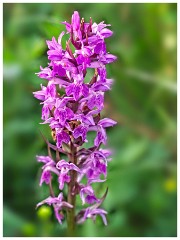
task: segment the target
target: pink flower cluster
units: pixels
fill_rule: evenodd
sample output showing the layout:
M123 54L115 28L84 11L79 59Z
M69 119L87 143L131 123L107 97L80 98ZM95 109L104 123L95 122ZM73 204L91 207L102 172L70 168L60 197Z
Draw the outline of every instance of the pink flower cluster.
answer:
M116 60L116 57L106 51L105 39L111 36L114 33L106 27L111 25L108 25L103 22L97 24L92 22L91 18L89 23L84 22L84 19L80 19L79 13L76 10L72 16L71 23L64 22L67 32L62 32L59 37L57 42L53 36L52 41L47 40L47 45L49 49L47 52L49 62L47 67L43 68L41 66L41 71L37 75L41 78L47 80L47 86L41 85L41 90L33 93L35 98L40 99L42 106L42 116L43 124L48 124L53 134L53 138L56 143L56 146L48 142L48 146L52 149L70 157L72 148L75 149L74 155L77 160L73 162L62 159L53 159L51 155L47 156L37 156L37 160L43 163L42 172L40 183L50 184L53 175L57 175L60 193L58 197L51 196L39 203L37 206L44 204L53 205L56 217L61 224L63 216L60 212L65 208L74 208L71 204L64 200L63 194L64 184L68 184L72 181L70 172L76 172L76 179L72 194L79 194L82 200L82 204L95 204L85 209L82 209L76 218L78 223L82 223L88 218L94 219L98 213L101 216L105 224L107 224L106 217L107 212L99 207L101 200L97 198L92 187L92 183L106 181L107 167L111 151L100 148L102 144L106 144L107 139L106 128L113 126L116 122L108 118L101 119L100 114L104 106L104 96L105 92L111 89L112 80L107 78L106 71L106 65ZM87 141L87 133L94 130L96 134L93 147L86 149L81 146ZM61 42L65 34L69 34L69 39L66 43L66 49L62 48ZM90 68L95 70L93 76L87 80L87 73ZM82 179L86 179L86 183L82 183ZM104 178L100 179L103 174Z

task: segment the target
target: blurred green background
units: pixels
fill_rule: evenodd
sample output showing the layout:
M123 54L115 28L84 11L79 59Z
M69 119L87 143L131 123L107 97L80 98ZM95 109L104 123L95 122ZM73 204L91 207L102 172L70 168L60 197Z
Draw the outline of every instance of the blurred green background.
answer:
M78 10L87 22L90 16L97 23L103 20L112 25L113 37L107 40L107 49L113 54L118 56L118 60L108 67L108 77L115 80L113 89L106 97L106 106L103 113L105 117L110 117L119 122L117 126L108 130L109 146L114 149L113 161L109 165L108 181L99 185L98 196L102 196L107 185L110 191L102 206L108 211L108 227L104 226L100 218L96 219L96 225L90 219L83 225L78 226L78 236L119 236L130 237L177 236L177 203L176 180L177 139L176 130L177 105L176 72L177 57L176 52L177 5L165 3L159 4L113 4L107 3L77 4L31 4L5 3L3 11L3 49L4 65L3 74L4 78L3 89L3 131L4 157L3 174L4 186L3 190L4 202L3 218L4 236L66 236L66 222L61 227L54 217L50 207L43 207L36 211L35 207L38 202L48 196L48 186L39 187L40 165L36 162L35 155L46 154L46 147L40 135L39 130L43 132L45 136L50 137L49 129L45 126L39 125L41 121L41 108L38 101L33 98L32 91L39 90L41 81L34 73L39 71L39 65L46 66L47 60L45 40L57 37L65 26L58 23L65 20L69 21L74 10Z

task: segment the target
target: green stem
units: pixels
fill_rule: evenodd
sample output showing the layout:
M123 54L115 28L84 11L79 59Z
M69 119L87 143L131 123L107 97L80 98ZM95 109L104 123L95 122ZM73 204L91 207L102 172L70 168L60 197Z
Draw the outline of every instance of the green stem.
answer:
M74 207L72 208L68 208L67 211L67 220L68 232L68 236L75 236L75 226L76 228L75 220L75 216L76 198L76 194L72 195L73 189L73 188L75 185L77 177L77 172L73 170L71 171L70 172L70 176L71 180L68 185L68 194L67 199L68 203L69 203ZM70 161L76 165L77 163L76 153L76 149L72 143L71 144L71 150Z

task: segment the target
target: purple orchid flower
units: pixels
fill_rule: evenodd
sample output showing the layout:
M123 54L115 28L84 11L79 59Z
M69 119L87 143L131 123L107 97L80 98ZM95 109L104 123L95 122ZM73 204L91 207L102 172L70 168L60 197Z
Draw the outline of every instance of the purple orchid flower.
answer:
M87 142L86 137L88 129L86 126L80 125L76 128L75 129L73 135L76 140L78 137L81 137L83 142Z
M54 37L53 36L52 41L47 40L46 42L48 46L49 50L47 52L49 61L50 60L55 60L57 61L62 59L64 51L62 50L61 41L62 37L64 34L64 32L62 32L59 37L58 39L58 43Z
M85 203L85 202L89 204L93 204L94 202L98 202L98 200L94 194L94 190L93 190L92 186L89 185L85 186L81 185L83 186L81 186L80 195L82 202L83 206Z
M62 192L57 196L59 197L52 197L50 196L44 200L38 203L36 207L38 208L39 207L44 204L53 205L54 209L55 215L59 223L62 224L62 219L64 218L62 214L59 212L64 208L73 208L73 206L67 202L65 201L63 201L63 196Z
M60 148L61 147L63 142L67 144L69 143L70 139L70 138L67 132L63 131L58 131L57 129L56 135L57 143L57 147Z
M116 57L107 51L105 40L112 36L113 32L108 28L110 25L103 22L98 23L93 23L91 17L88 23L75 11L72 16L71 22L63 22L66 28L66 33L69 37L64 50L62 42L64 38L65 32L62 32L57 39L53 36L51 40L46 41L48 49L47 56L49 61L47 67L40 67L40 72L36 74L40 79L45 79L47 84L46 86L41 85L41 90L33 92L35 98L39 100L42 107L41 124L48 124L52 135L53 144L46 140L48 148L48 156L37 156L37 161L43 163L40 181L40 186L44 183L49 185L51 196L40 202L37 207L46 204L53 206L55 215L59 223L62 223L63 215L63 211L67 209L67 217L74 220L67 223L75 224L75 218L78 223L82 223L88 218L95 220L97 215L100 215L105 225L107 224L106 216L107 212L99 207L106 196L107 191L102 200L97 198L92 184L94 184L106 181L107 173L107 168L110 161L111 151L99 147L107 142L106 128L114 126L116 122L109 118L101 119L101 112L104 107L104 99L105 93L111 89L113 80L107 78L106 65L115 61ZM87 208L81 210L75 217L75 197L79 194L83 204L88 204ZM96 132L93 146L86 148L90 131ZM53 189L54 178L58 181L60 193L56 198ZM67 201L63 201L63 195L61 191L65 191L68 189L67 197ZM90 78L87 74L90 68L94 73ZM52 157L51 151L55 151L54 157ZM68 160L63 156L60 154L65 154ZM68 188L63 188L67 184Z
M93 209L92 210L89 206L89 208L87 208L83 210L81 210L83 214L81 218L78 219L77 223L81 224L82 223L88 218L90 218L94 221L96 220L96 216L99 215L100 215L105 225L107 225L107 221L105 215L108 213L104 210L99 208Z
M69 183L71 179L69 175L68 174L69 171L72 170L79 172L80 172L80 170L75 164L66 162L65 160L61 160L56 164L56 168L60 170L59 179L58 177L59 184L59 188L61 191L64 187L64 183L66 182Z
M38 73L36 73L39 77L47 80L51 80L53 77L53 71L48 67L42 68L40 65L40 70L42 70Z
M43 171L42 172L39 185L41 186L44 181L47 184L49 184L52 178L51 172L52 174L52 172L56 174L57 175L59 175L59 171L56 169L55 165L56 165L53 159L48 156L36 156L38 162L43 162L44 164L42 168Z

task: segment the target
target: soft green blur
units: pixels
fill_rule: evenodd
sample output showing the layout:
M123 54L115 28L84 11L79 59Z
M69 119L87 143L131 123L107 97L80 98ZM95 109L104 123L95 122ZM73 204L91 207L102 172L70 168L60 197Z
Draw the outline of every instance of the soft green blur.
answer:
M43 125L38 125L41 120L41 107L38 100L33 98L32 91L39 90L42 80L35 75L41 64L44 68L47 64L47 47L45 41L53 36L57 37L64 27L60 22L65 20L69 21L73 11L78 10L87 22L90 16L96 22L104 21L111 24L111 28L114 32L114 36L107 40L107 49L113 54L118 56L118 60L108 67L108 77L114 79L113 90L107 94L105 108L103 115L112 118L117 121L118 125L108 131L109 145L114 151L113 160L109 164L108 180L102 184L98 184L98 196L102 197L108 185L109 191L103 206L108 212L108 227L104 226L98 216L95 224L89 219L85 224L78 226L78 236L106 236L145 237L154 236L165 237L176 236L177 224L176 162L177 155L176 132L176 102L177 98L176 79L176 50L177 4L158 4L102 4L98 3L86 4L27 4L5 4L4 5L4 36L3 40L4 52L4 69L3 100L4 124L3 128L4 154L4 236L66 236L66 221L60 226L54 217L51 207L45 206L35 211L36 204L48 196L48 186L39 187L40 165L36 162L35 155L46 154L46 147L40 135L40 129L46 137L50 138L49 129Z

